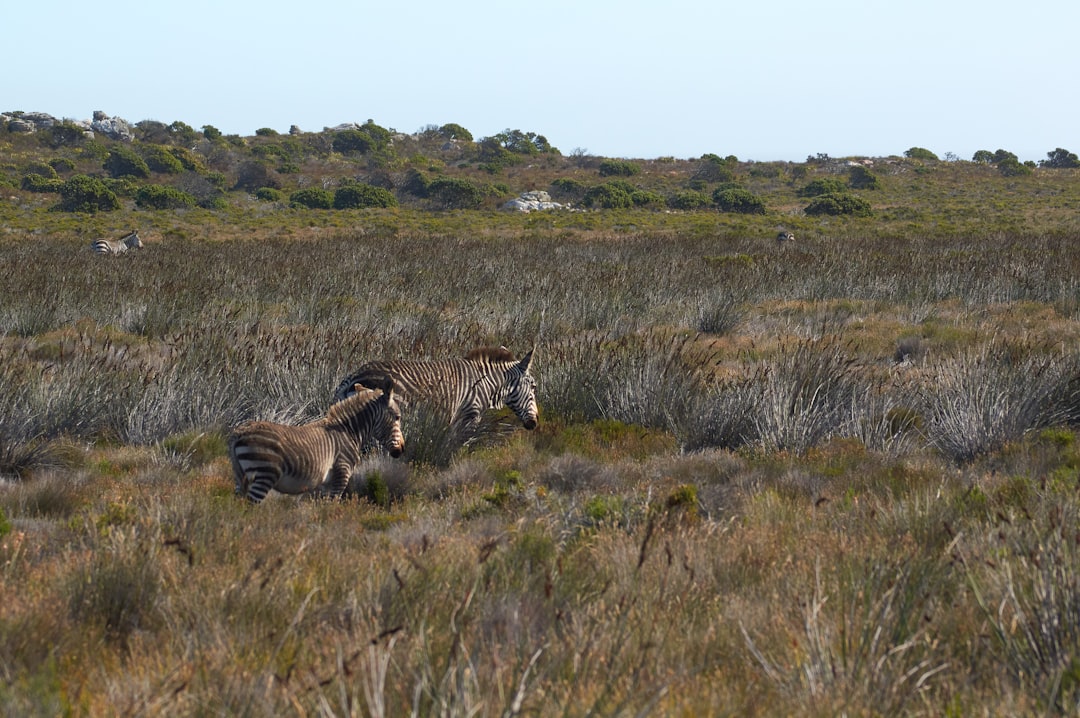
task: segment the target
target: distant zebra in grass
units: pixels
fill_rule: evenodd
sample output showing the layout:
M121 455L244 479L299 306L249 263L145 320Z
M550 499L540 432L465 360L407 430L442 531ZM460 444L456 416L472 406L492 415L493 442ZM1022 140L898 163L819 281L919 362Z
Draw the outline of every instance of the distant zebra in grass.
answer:
M139 249L143 247L143 243L139 237L137 229L117 240L98 239L91 244L94 253L106 255L118 255L126 253L130 249Z
M795 240L795 236L793 232L784 230L781 230L778 234L776 238L778 244L781 245L787 242L792 242Z
M369 362L342 380L334 392L333 401L343 401L360 387L369 387L383 375L391 376L399 392L399 399L405 407L414 402L424 404L444 419L458 440L468 440L479 426L484 411L505 405L512 409L526 429L531 430L537 426L538 412L535 394L536 382L530 371L534 351L529 351L520 361L505 347L485 347L472 350L463 359L427 360L407 359Z
M271 489L288 494L306 493L326 484L334 497L344 495L351 475L366 449L377 443L393 457L399 457L404 449L400 409L394 394L394 383L384 375L377 388L361 390L346 400L331 406L325 417L298 427L262 421L248 422L234 429L229 438L228 447L238 493L254 503L262 502Z

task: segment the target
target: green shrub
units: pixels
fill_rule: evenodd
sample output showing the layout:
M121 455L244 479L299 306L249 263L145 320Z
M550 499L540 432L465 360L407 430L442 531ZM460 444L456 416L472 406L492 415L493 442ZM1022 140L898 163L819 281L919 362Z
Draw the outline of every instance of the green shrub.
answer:
M144 160L151 171L166 174L178 174L184 171L184 167L180 160L171 152L171 148L156 145L145 148L143 155Z
M807 215L847 215L868 217L872 215L871 205L865 200L857 196L842 192L835 192L815 197L804 210Z
M585 193L582 200L584 206L608 209L629 208L634 206L633 194L636 190L632 187L628 190L625 185L626 183L609 182L589 188Z
M159 185L143 185L135 192L135 203L139 208L162 209L178 209L194 207L196 203L195 197L174 187Z
M473 142L473 135L467 129L456 123L449 123L441 126L438 130L438 134L442 137L452 140L457 140L465 142Z
M146 161L132 150L126 147L118 147L110 151L104 163L104 168L112 177L117 178L127 176L138 178L147 178L150 174L150 169Z
M62 211L73 212L84 212L93 213L99 211L113 211L120 208L120 203L116 195L99 179L90 177L86 175L75 175L64 182L60 188L61 202L59 207Z
M552 194L560 198L577 201L581 200L587 190L587 186L578 180L570 178L557 178L551 182L551 186Z
M616 159L606 159L601 162L599 168L599 174L603 177L613 176L628 177L638 174L641 170L640 166L635 163L629 161Z
M734 180L738 159L733 156L722 158L715 154L709 153L701 156L701 161L693 175L693 179L699 179L708 182L729 182Z
M267 127L256 129L255 134L257 136L266 136L271 137L278 136L279 133L275 130Z
M214 141L222 138L222 131L211 125L204 125L202 128L203 135L207 140Z
M334 133L333 137L332 146L334 151L344 154L356 153L357 154L363 154L368 152L375 147L374 141L366 132L356 129L349 129Z
M1021 163L1017 158L1008 158L998 162L997 166L999 171L1003 176L1009 177L1024 176L1032 174L1033 170L1027 163Z
M815 197L832 193L842 193L846 188L844 181L838 178L833 177L817 178L798 191L798 195L802 197Z
M766 210L763 200L745 189L731 188L713 191L713 201L721 212L745 214L765 214Z
M938 156L934 153L927 149L919 147L913 147L904 152L904 156L913 159L928 161L939 161Z
M58 178L57 172L52 165L44 162L31 162L27 167L25 171L26 175L34 174L38 175L45 179L54 179Z
M1047 153L1048 159L1040 162L1040 166L1049 168L1062 169L1076 168L1080 167L1080 158L1074 153L1062 148L1057 148L1053 151Z
M21 189L26 191L42 193L59 192L65 181L58 178L48 178L36 173L31 173L23 176L21 183Z
M852 166L849 171L848 183L851 188L865 190L874 190L879 189L880 185L878 177L863 166Z
M180 164L184 170L197 172L206 170L202 160L185 147L169 147L168 151Z
M710 206L711 202L709 195L699 191L689 190L679 190L674 193L668 198L667 203L671 208L681 210L693 210L702 209Z
M307 188L293 192L289 197L289 202L292 207L306 207L316 209L330 209L333 207L334 197L330 191L320 188Z
M666 202L665 197L657 192L645 190L636 190L630 193L631 201L635 207L656 206L663 206Z
M446 208L451 209L474 209L480 207L487 192L483 187L467 179L446 177L438 177L430 182L427 187L428 196Z
M281 190L269 187L261 187L256 190L254 194L257 200L271 202L283 202L287 201L287 196Z
M56 173L73 171L76 166L73 160L65 157L50 159L48 163Z
M333 205L335 209L345 209L375 207L396 207L398 203L396 197L387 189L366 184L350 184L337 189L334 194Z

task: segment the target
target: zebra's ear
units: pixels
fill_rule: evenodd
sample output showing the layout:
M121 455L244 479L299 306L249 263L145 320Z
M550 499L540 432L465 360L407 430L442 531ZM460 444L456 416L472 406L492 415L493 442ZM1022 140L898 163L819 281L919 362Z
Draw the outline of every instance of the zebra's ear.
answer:
M522 371L527 372L529 370L535 349L536 348L532 349L520 360L519 365Z

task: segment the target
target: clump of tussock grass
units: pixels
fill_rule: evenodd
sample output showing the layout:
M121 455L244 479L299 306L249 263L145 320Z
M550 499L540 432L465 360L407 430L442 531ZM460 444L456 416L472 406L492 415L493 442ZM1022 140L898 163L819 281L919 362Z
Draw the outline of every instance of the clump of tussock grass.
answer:
M1075 712L1080 706L1080 581L1080 552L1075 538L1080 530L1075 517L1077 508L1074 498L1049 497L1035 502L1031 508L1037 512L1034 517L1013 516L1015 520L1002 526L971 547L970 559L987 551L993 552L994 560L964 561L968 579L983 615L992 632L992 649L1001 659L1011 681L1021 692L1034 694L1045 709L1065 713Z
M736 448L751 443L766 451L802 453L832 436L842 434L850 428L853 408L857 406L863 384L853 346L834 335L780 346L774 357L745 366L742 376L724 381L698 393L682 445L689 450L708 448Z
M919 395L919 412L924 419L924 428L928 441L950 459L962 463L999 450L1011 442L1019 441L1027 432L1067 422L1080 394L1080 384L1075 381L1080 363L1076 356L1043 351L1025 342L997 340L943 359L932 367L932 376Z
M542 396L544 408L556 415L574 420L612 419L621 422L678 433L676 428L688 425L690 401L704 386L705 373L712 363L710 348L700 346L697 335L681 334L667 337L631 334L624 335L598 333L575 338L572 342L550 347L545 354Z
M848 580L840 579L833 593L827 589L819 566L808 594L779 629L784 634L769 647L742 626L746 647L767 678L789 702L828 712L871 709L886 714L901 714L921 694L928 694L933 688L935 677L948 668L948 660L935 652L926 617L933 615L932 587L941 568L932 563L915 568L882 566L854 567Z

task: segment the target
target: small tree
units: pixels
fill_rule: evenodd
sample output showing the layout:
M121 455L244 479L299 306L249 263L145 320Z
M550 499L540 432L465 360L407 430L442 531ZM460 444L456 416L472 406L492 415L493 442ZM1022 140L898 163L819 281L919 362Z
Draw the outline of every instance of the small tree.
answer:
M1041 161L1040 165L1044 167L1056 169L1068 169L1080 167L1080 158L1074 153L1062 148L1057 148L1053 151L1047 153L1049 159Z
M974 153L972 160L973 162L983 164L992 164L994 161L994 154L987 150L979 150Z
M473 135L467 129L460 125L455 123L447 123L438 128L437 132L442 137L449 140L456 140L466 142L473 142Z
M62 211L73 212L84 212L93 213L99 211L113 211L120 208L120 203L116 195L106 187L100 179L90 177L86 175L75 175L63 183L60 189L61 201L59 206Z
M919 147L913 147L904 152L904 156L913 159L927 161L939 161L938 156L934 153L927 149Z
M842 192L835 192L816 197L804 210L807 215L830 215L835 216L846 215L866 217L873 215L871 205L864 199L854 195Z

